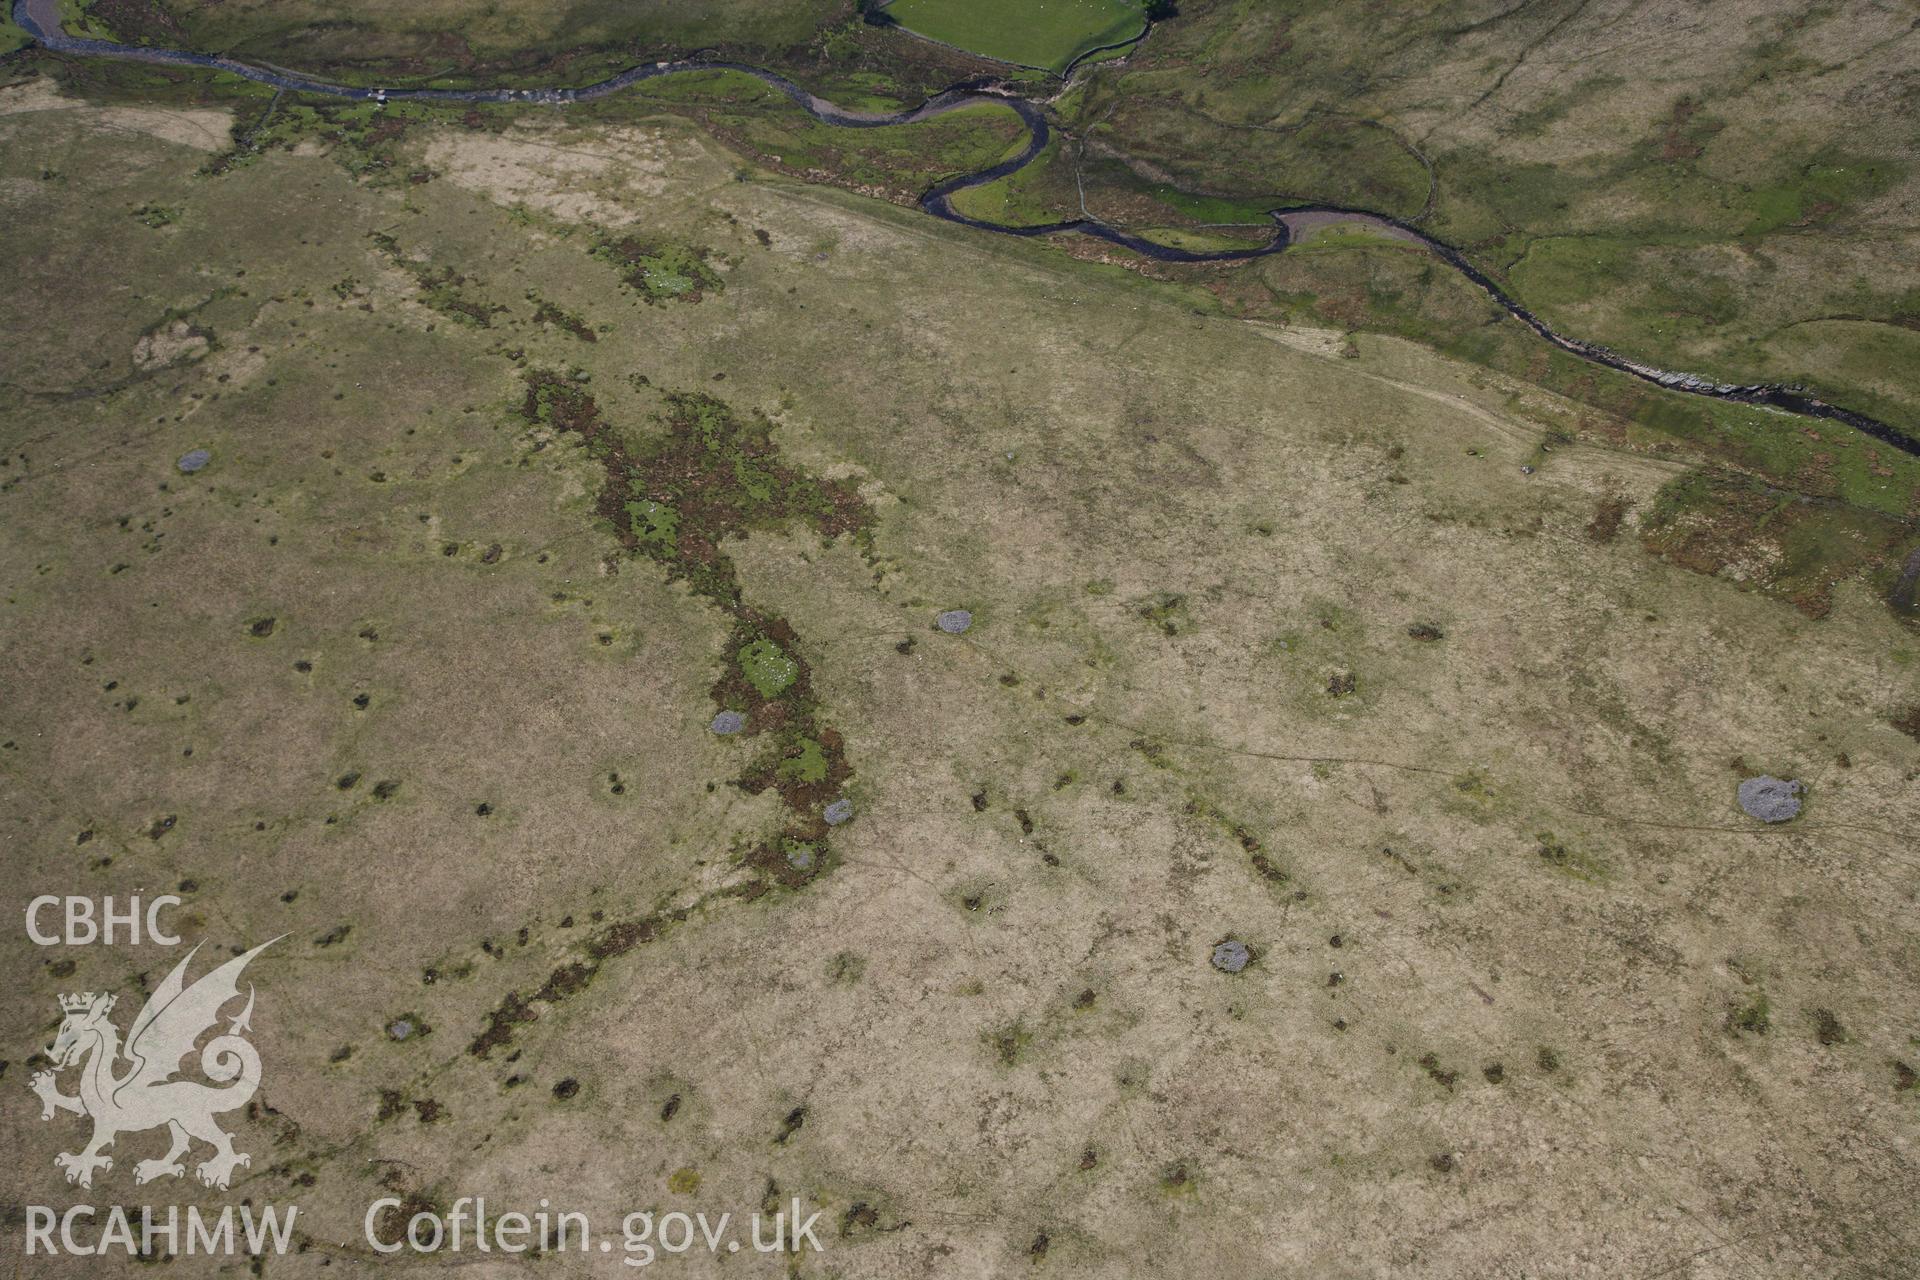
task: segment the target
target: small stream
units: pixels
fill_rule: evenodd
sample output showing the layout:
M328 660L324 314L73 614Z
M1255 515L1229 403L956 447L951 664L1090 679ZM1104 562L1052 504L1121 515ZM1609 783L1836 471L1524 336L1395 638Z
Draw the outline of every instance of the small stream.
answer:
M934 96L916 108L892 114L846 110L765 69L730 61L693 59L640 64L598 83L571 89L375 89L347 86L212 55L67 36L60 21L58 0L15 0L14 20L40 44L58 53L204 68L226 72L282 90L360 101L454 103L527 103L559 106L604 97L655 77L693 71L726 70L747 74L776 89L817 120L836 127L869 128L911 124L979 103L1001 105L1017 113L1029 131L1028 144L1018 155L986 169L937 184L919 199L922 211L946 221L992 233L1022 237L1078 234L1100 239L1151 259L1171 263L1223 262L1257 258L1285 251L1299 234L1331 220L1368 225L1390 237L1419 244L1481 288L1510 315L1565 352L1667 389L1840 422L1911 455L1920 456L1920 440L1889 424L1781 384L1724 384L1690 373L1670 371L1630 359L1601 345L1561 334L1516 301L1455 248L1398 219L1371 211L1320 204L1273 209L1274 233L1262 245L1202 252L1164 245L1090 218L1031 225L1002 224L966 216L952 206L953 195L1013 174L1030 164L1046 147L1052 134L1044 113L1029 101L979 85L960 86Z

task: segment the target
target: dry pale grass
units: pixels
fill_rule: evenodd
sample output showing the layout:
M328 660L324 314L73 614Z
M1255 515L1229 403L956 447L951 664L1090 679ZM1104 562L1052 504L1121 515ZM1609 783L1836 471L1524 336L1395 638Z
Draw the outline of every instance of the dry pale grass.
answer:
M533 242L499 206L452 182L370 191L316 160L278 156L193 188L140 168L103 182L115 205L179 199L181 241L50 194L43 244L99 235L133 280L182 255L248 269L220 342L263 361L241 391L216 381L221 355L82 406L1 400L6 776L15 884L109 894L189 888L191 934L223 945L291 934L258 968L268 1111L239 1125L253 1200L301 1203L314 1245L272 1271L317 1276L369 1260L357 1223L384 1188L528 1209L543 1195L609 1222L630 1209L748 1210L791 1195L826 1211L828 1253L799 1267L850 1276L1294 1274L1891 1276L1920 1243L1912 1209L1914 1101L1893 1064L1916 1060L1910 829L1920 748L1888 720L1916 700L1913 635L1858 591L1823 621L1587 535L1598 502L1653 493L1661 466L1596 448L1537 449L1568 408L1401 344L1361 341L1354 356L1192 312L1190 295L828 192L748 182L624 197L640 225L738 258L725 289L695 306L642 307L561 227ZM644 436L657 388L700 388L774 415L787 458L859 482L880 515L872 556L767 532L730 545L748 602L791 619L858 770L829 875L748 901L737 855L772 819L726 784L752 750L705 733L720 616L614 546L591 512L594 464L517 420L516 352L534 367L578 366L621 429ZM157 950L45 953L14 937L0 1031L21 1057L49 1034L60 990L129 986L172 960ZM400 298L330 286L380 275L370 228L424 245L505 311L487 328L417 323ZM74 1127L30 1124L21 1094L8 1201L65 1203L51 1159ZM1788 828L1755 828L1732 805L1739 776L1765 770L1810 783L1809 811ZM612 329L589 346L527 320L529 289ZM469 1050L494 1012L546 990L483 1058ZM10 273L9 340L49 303ZM1231 979L1206 963L1222 937L1248 941L1256 961ZM106 298L76 305L72 332L124 333ZM1728 1025L1760 993L1773 1011L1766 1035ZM216 460L192 481L170 467L194 443ZM930 629L946 607L975 612L965 638ZM609 947L605 928L642 919L652 940ZM381 1029L404 1012L432 1033L394 1044ZM266 235L276 187L309 195ZM690 1275L739 1271L693 1254ZM117 1170L94 1198L132 1194Z

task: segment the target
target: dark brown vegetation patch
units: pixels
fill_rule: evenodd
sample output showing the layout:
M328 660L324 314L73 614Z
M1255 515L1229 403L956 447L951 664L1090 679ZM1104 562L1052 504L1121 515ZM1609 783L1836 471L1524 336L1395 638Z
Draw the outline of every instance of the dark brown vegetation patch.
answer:
M1229 818L1207 800L1195 797L1188 800L1185 811L1191 816L1206 818L1228 832L1247 855L1251 866L1261 878L1275 885L1284 885L1290 882L1290 875L1275 862L1258 836L1246 826Z
M528 419L581 437L607 477L596 504L626 550L649 557L734 619L723 672L710 691L717 707L744 715L748 735L766 735L770 744L738 781L751 795L776 789L789 811L786 839L820 843L828 832L819 811L840 793L852 775L841 734L821 720L802 639L784 618L766 616L744 602L734 565L721 548L727 538L803 525L828 540L848 535L869 551L874 516L863 498L843 485L819 479L784 463L765 415L736 413L728 404L704 393L668 393L659 424L665 432L646 446L631 445L606 423L586 386L554 371L529 372L521 412Z
M1590 540L1601 543L1609 542L1616 536L1630 504L1629 499L1616 495L1602 498L1596 505L1593 517L1588 522L1585 532Z
M1644 521L1642 537L1647 549L1682 567L1713 577L1737 569L1739 582L1784 597L1809 617L1823 617L1831 610L1834 588L1844 579L1863 574L1884 596L1893 597L1903 546L1912 530L1901 521L1825 498L1778 489L1745 477L1700 471L1670 483Z
M597 343L597 332L580 316L563 308L551 301L530 293L528 299L536 304L533 319L534 323L541 325L552 325L585 342Z
M497 304L476 301L464 291L471 281L465 275L447 266L435 266L406 252L392 234L374 232L369 235L378 250L389 262L412 278L420 303L458 322L480 328L491 328L493 317L504 312L505 308Z
M1458 1071L1444 1069L1436 1055L1431 1052L1420 1057L1418 1065L1436 1082L1451 1091L1460 1075Z

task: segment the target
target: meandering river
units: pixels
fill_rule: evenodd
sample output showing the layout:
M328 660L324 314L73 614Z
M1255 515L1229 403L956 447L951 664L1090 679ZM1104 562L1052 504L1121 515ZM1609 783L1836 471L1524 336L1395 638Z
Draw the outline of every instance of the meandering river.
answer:
M765 69L730 61L694 59L645 63L588 86L557 89L376 89L342 85L224 57L68 36L59 17L59 0L15 0L14 20L41 45L59 53L205 68L226 72L283 90L360 101L566 104L603 97L655 77L695 71L728 70L750 75L782 93L815 119L835 127L866 128L913 124L968 106L990 103L1013 110L1028 128L1028 145L1017 155L989 168L940 183L921 196L920 207L932 216L989 233L1025 237L1077 234L1098 238L1154 260L1176 263L1222 262L1249 259L1284 252L1306 230L1333 220L1366 224L1388 236L1418 244L1450 265L1543 339L1582 359L1674 391L1761 406L1841 422L1909 454L1920 456L1920 440L1890 424L1814 397L1797 388L1773 384L1729 384L1636 361L1600 345L1561 334L1516 301L1456 249L1401 220L1370 211L1331 205L1302 205L1272 210L1274 233L1262 245L1200 252L1165 245L1089 217L1035 225L997 223L964 215L951 204L955 193L1009 176L1030 164L1047 146L1052 132L1043 110L1026 100L977 85L947 90L912 109L891 114L846 110Z

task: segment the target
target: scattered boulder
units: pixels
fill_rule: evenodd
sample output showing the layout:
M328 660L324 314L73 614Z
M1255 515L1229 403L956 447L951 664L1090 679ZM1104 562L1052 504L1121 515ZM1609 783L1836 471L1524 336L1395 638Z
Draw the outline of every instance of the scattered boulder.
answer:
M1782 780L1766 774L1740 782L1738 789L1738 803L1742 810L1751 817L1767 823L1786 822L1798 816L1802 807L1801 796L1806 788L1797 780Z
M203 448L196 448L182 455L177 461L177 467L183 473L192 474L201 470L209 464L211 457L210 451Z
M1217 970L1230 974L1242 972L1251 960L1250 950L1246 944L1240 941L1231 939L1217 943L1212 952L1210 962Z
M403 1018L390 1023L386 1031L392 1040L403 1041L411 1037L415 1029L413 1023L409 1020Z
M822 815L824 821L830 825L841 825L853 817L854 807L851 800L843 797L828 804L824 809Z
M945 633L956 635L966 632L972 625L973 617L970 611L962 609L944 611L936 618L936 626Z
M740 733L746 725L746 717L738 711L724 710L715 715L710 724L711 731L718 735L730 735Z

